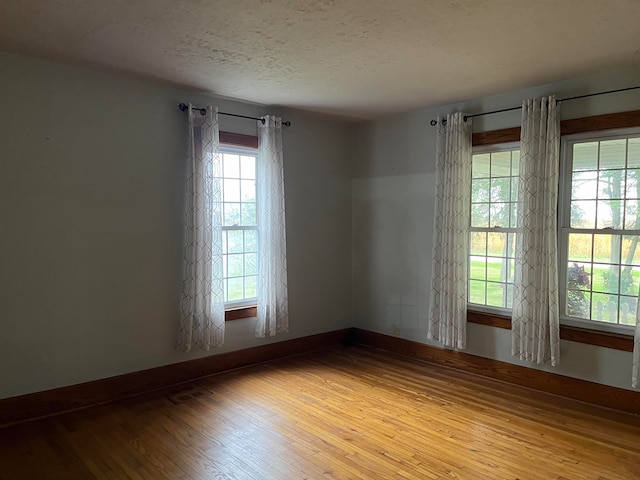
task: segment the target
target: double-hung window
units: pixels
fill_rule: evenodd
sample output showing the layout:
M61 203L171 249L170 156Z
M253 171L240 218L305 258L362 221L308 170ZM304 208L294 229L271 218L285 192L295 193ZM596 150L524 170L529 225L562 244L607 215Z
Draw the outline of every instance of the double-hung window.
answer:
M221 146L222 168L223 226L222 231L224 301L227 308L234 308L255 305L257 298L258 248L258 234L256 192L256 150Z
M640 130L594 135L581 135L566 137L563 143L564 161L561 203L560 265L561 295L561 315L566 319L599 326L602 330L613 325L635 326L640 279Z
M471 215L468 302L476 306L504 309L510 309L512 304L518 184L519 152L518 145L506 144L482 150L474 149L472 160Z
M560 316L563 323L597 329L628 333L627 327L635 325L640 287L640 129L580 134L563 137L561 151L560 193L558 199L558 252ZM468 301L469 309L508 314L512 306L517 218L519 145L514 143L474 148L472 160L472 177Z

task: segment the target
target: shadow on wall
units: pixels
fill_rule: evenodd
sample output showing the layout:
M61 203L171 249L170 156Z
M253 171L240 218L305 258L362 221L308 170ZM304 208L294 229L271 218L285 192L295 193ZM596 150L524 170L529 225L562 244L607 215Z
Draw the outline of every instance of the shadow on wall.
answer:
M353 221L353 272L354 312L358 325L372 327L379 331L393 335L420 334L426 331L422 320L426 318L428 303L427 279L430 275L431 246L427 245L431 228L426 225L432 223L431 215L425 215L425 199L411 193L417 176L402 176L354 180ZM425 179L422 175L419 191L425 192L424 183Z

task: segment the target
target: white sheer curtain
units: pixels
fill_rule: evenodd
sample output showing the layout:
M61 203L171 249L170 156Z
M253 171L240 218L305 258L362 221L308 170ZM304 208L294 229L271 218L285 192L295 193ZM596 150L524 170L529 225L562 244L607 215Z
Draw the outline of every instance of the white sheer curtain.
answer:
M520 155L517 223L512 320L512 354L520 359L539 364L549 362L554 366L559 363L559 322L557 256L557 204L560 134L559 114L555 96L525 100L522 107L521 150Z
M446 125L438 118L436 173L436 187L434 233L432 279L427 335L429 339L438 341L447 347L462 349L466 347L468 262L472 150L472 134L471 119L465 120L463 112L447 115Z
M640 308L638 308L636 316L636 321L635 336L633 354L633 365L632 384L633 388L640 388Z
M289 330L286 242L285 206L282 139L282 120L278 117L264 116L264 123L258 121L258 130L259 148L257 162L257 202L259 235L258 258L258 295L256 337L272 336Z
M186 351L196 348L207 350L211 347L223 345L225 320L222 272L222 203L220 179L222 171L219 143L218 111L208 107L204 116L189 104L188 113L188 147L186 171L186 196L185 200L183 282L179 330L177 347Z

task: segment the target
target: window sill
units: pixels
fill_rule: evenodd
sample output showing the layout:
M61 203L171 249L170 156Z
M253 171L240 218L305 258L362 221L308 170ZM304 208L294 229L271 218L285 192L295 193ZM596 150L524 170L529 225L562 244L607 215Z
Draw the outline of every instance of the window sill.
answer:
M245 318L249 318L257 316L257 306L249 306L245 307L233 308L225 310L225 321L229 321L241 319Z
M565 325L560 325L560 338L565 340L599 346L623 351L632 352L634 340L633 336L600 331L584 328ZM511 320L509 317L498 315L474 311L468 311L467 316L467 322L505 329L511 329Z

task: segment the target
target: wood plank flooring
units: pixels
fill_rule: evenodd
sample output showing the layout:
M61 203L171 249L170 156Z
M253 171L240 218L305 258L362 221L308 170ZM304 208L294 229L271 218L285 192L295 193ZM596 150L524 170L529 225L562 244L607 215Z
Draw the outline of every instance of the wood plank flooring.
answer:
M634 417L362 347L336 347L206 378L174 389L0 430L0 479L184 479L449 479L598 479L640 479L640 418Z

